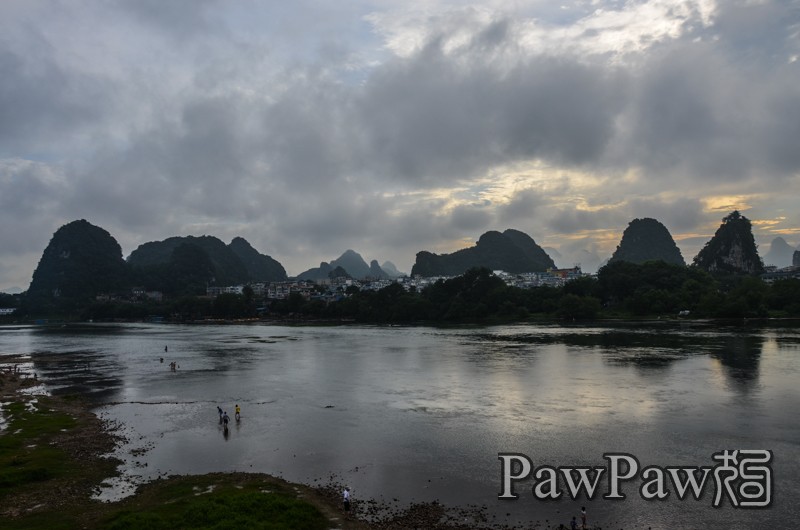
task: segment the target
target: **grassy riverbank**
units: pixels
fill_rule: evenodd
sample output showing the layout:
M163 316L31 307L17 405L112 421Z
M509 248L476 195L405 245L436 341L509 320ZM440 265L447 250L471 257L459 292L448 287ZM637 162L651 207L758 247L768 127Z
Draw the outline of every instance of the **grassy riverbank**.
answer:
M337 483L314 487L289 482L266 474L232 473L213 473L195 476L177 476L159 479L138 488L137 493L118 502L108 503L92 499L103 481L116 475L119 462L107 456L121 440L111 426L103 423L81 398L44 396L31 392L38 382L24 374L9 373L8 368L21 359L6 357L6 363L0 375L0 528L56 530L77 529L242 529L286 529L401 530L415 528L447 530L506 529L507 525L491 521L481 507L446 507L436 502L413 504L404 508L370 499L355 499L352 517L346 519L340 505L341 488ZM536 523L533 528L550 528Z
M367 528L366 524L356 520L344 520L336 500L321 491L265 475L232 473L170 478L156 481L141 488L136 495L115 503L104 503L92 499L92 494L104 479L115 475L118 462L103 456L109 453L117 442L115 435L78 398L59 398L29 395L23 391L37 382L18 374L3 373L0 377L0 398L4 427L0 436L0 528L30 529L121 528L243 528L288 529Z

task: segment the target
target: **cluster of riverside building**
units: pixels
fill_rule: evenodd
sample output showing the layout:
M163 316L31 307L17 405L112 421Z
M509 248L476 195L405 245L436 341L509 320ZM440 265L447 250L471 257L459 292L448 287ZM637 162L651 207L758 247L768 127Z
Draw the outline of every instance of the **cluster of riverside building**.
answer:
M318 297L325 299L334 299L341 296L350 287L355 287L361 290L379 290L396 283L402 286L406 291L415 290L419 291L438 281L454 278L450 276L423 277L419 276L402 276L394 279L369 279L359 280L343 277L312 280L290 280L282 282L258 283L248 284L255 296L271 299L285 299L292 293L298 293L307 299ZM546 285L558 287L571 280L586 275L581 272L580 266L569 269L550 269L545 272L537 272L513 274L502 271L493 271L494 275L505 281L507 285L525 288L529 288ZM215 297L221 294L243 294L246 284L230 286L208 286L205 294L210 297ZM322 294L319 287L325 288Z
M414 290L419 291L440 280L446 280L456 276L416 277L403 276L392 279L366 279L360 280L342 277L328 279L302 280L297 279L278 282L262 282L225 286L207 286L205 297L214 298L222 294L244 294L246 286L250 288L254 296L260 299L273 300L287 299L291 293L297 293L307 300L316 299L328 302L338 300L347 295L348 288L354 287L360 290L379 290L396 283L408 291ZM545 272L537 272L513 274L502 271L492 271L495 275L503 280L509 285L524 288L529 288L546 285L558 287L571 280L586 275L582 273L580 266L569 269L550 269ZM147 290L142 287L135 287L128 293L102 293L95 296L98 302L133 302L150 301L161 302L165 297L161 291Z
M343 277L329 279L303 280L296 279L278 282L263 282L226 286L207 286L205 297L214 298L222 294L243 294L246 287L250 287L255 297L267 300L287 299L291 293L297 293L307 300L316 299L328 302L340 299L347 295L348 288L354 287L360 290L379 290L396 283L408 291L414 290L419 291L440 280L450 279L455 276L443 276L425 277L418 276L403 276L392 279L364 279L360 280ZM580 266L567 269L549 269L545 272L509 273L499 270L493 271L494 275L503 280L507 285L522 288L531 288L541 286L559 287L574 279L593 275L582 273ZM148 300L159 302L163 300L163 293L159 291L148 291L143 288L135 288L128 294L101 294L96 297L98 301L127 301L132 302ZM782 268L771 266L766 267L761 279L767 283L789 278L800 279L800 266L796 265ZM0 308L0 315L12 313L13 309L4 314Z

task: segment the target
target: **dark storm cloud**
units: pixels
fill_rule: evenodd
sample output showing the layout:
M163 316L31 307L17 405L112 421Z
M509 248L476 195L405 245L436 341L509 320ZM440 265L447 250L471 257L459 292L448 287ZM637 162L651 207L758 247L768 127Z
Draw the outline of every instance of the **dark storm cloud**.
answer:
M44 250L42 242L46 242L51 234L50 228L54 218L59 218L63 213L59 202L69 188L60 175L46 165L19 159L0 161L0 217L0 226L2 226L2 251L11 254L34 252Z
M222 5L219 0L117 0L111 4L115 3L132 14L144 25L158 28L166 34L182 38L189 36L207 34L211 31L219 31L219 25L211 23L208 17L209 11L212 7Z
M540 190L530 189L525 189L515 193L508 202L499 207L498 212L498 219L501 224L505 224L530 220L536 217L542 207L548 203L547 195L553 192L553 189L546 192ZM555 192L562 194L568 190L568 183L562 180L562 183Z
M800 43L797 39L800 28L800 3L790 0L774 2L727 2L721 5L715 17L715 24L710 30L717 38L724 40L721 44L731 61L736 62L744 61L748 62L777 64L784 63L794 54L800 51Z
M645 169L664 174L689 175L696 178L714 180L742 179L750 176L754 163L752 150L741 148L748 142L762 142L761 138L753 137L752 120L759 117L751 99L757 95L748 91L729 66L721 63L701 45L693 44L673 51L651 65L641 86L634 110L638 114L632 132L631 144L637 146L641 154L640 161Z
M264 131L260 146L270 167L270 176L296 189L325 189L355 170L351 163L352 153L357 147L358 124L353 123L350 113L349 95L339 85L318 72L301 70L291 87L283 92L275 102L265 107L261 113Z
M632 102L621 117L628 127L620 139L625 165L637 164L656 175L696 179L710 183L757 178L781 179L800 171L800 158L788 139L798 133L800 64L791 61L798 45L789 43L790 33L797 34L800 14L797 4L772 3L764 6L725 4L720 6L719 23L708 30L662 46L649 55L637 77ZM746 35L741 35L744 22L749 27Z
M703 212L703 204L697 198L686 198L665 201L656 199L638 198L630 200L625 209L630 212L631 219L648 217L656 219L666 226L670 232L677 231L687 231L703 223L704 219Z
M70 135L75 133L82 134L100 120L108 104L107 85L104 80L89 77L64 68L55 62L49 44L36 38L36 31L32 31L26 51L21 53L2 45L4 39L0 36L0 157L9 157L17 155L34 156L41 151L52 151L54 142L61 148L72 143Z
M614 121L624 102L624 77L620 72L581 63L575 59L547 57L524 58L511 64L494 65L489 54L469 48L454 57L442 51L442 42L434 40L424 50L409 59L398 59L377 70L368 82L359 109L367 141L366 149L377 164L397 177L418 183L443 181L477 175L496 163L540 157L569 165L579 165L598 159L614 133Z
M616 209L605 209L588 211L570 208L555 208L551 213L546 223L549 232L564 234L597 229L607 229L625 222L626 214Z
M466 233L479 233L490 227L493 219L492 210L490 210L490 204L469 204L457 206L451 213L451 223L457 230Z

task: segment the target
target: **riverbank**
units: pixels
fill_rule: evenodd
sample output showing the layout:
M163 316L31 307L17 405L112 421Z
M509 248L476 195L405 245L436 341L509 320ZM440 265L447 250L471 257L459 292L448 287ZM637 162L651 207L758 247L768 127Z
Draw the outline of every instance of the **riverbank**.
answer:
M261 474L213 474L191 477L172 477L155 481L140 488L137 494L115 503L105 503L92 499L103 481L116 475L117 461L107 457L120 440L113 425L106 424L90 411L86 402L76 397L55 397L43 395L32 375L19 372L11 365L0 374L0 400L3 420L0 438L0 528L126 528L146 525L150 528L212 525L215 520L235 518L246 528L261 521L270 521L270 528L322 528L365 529L370 527L358 520L344 520L339 504L323 491ZM190 521L199 513L205 514L205 520Z
M136 494L114 503L101 502L92 498L104 480L116 476L118 461L107 456L122 439L116 426L101 421L81 398L46 396L32 374L18 372L13 364L6 364L0 374L0 400L3 418L0 441L0 527L26 529L119 528L210 528L222 523L242 528L288 528L363 530L396 530L419 528L447 530L490 529L514 528L490 519L483 508L477 506L449 508L435 502L416 504L406 507L370 499L354 499L352 515L346 518L341 506L341 486L333 477L330 483L316 487L293 483L270 475L253 473L214 473L192 476L172 476L153 481L138 488ZM551 528L546 524L532 523L525 528Z

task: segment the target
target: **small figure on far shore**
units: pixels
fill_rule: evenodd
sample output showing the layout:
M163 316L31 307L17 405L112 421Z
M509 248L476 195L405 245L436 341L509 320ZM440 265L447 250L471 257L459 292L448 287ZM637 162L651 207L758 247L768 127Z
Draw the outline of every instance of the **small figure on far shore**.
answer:
M163 365L164 359L162 356L160 359L160 363L162 363Z
M345 518L349 519L351 503L350 498L350 491L348 487L345 487L343 493L343 507L345 514Z
M165 353L168 352L168 346L165 345L164 351Z

